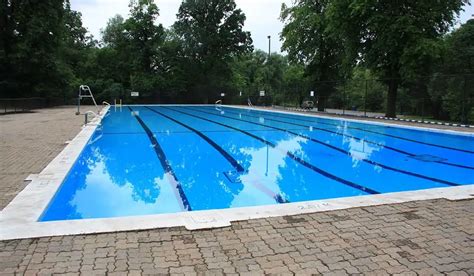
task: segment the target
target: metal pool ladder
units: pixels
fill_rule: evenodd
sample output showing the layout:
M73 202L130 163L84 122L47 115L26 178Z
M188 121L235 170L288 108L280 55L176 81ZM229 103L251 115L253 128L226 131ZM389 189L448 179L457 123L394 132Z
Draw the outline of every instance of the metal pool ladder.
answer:
M80 113L80 104L82 99L85 98L91 98L98 112L99 112L99 107L98 107L95 99L89 86L85 85L80 85L79 89L78 98L77 110L76 115L79 115Z
M247 102L249 107L253 107L253 105L249 97L247 100Z
M116 111L118 106L120 111L122 110L122 98L121 100L120 98L118 102L117 99L114 99L114 111L115 109Z

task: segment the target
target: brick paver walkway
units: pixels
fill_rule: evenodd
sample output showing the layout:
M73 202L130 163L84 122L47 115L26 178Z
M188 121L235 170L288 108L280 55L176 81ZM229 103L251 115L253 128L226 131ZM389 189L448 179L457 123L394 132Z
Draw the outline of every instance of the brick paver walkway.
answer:
M8 273L81 273L85 275L110 273L127 274L180 273L191 274L203 272L222 273L300 273L349 274L358 273L380 275L390 273L406 274L410 272L422 274L451 273L455 275L474 275L474 223L472 216L474 209L473 201L450 202L446 200L437 200L403 204L354 209L297 216L254 220L235 223L227 228L192 232L179 228L108 234L17 240L0 243L0 271Z
M474 275L474 200L453 201L437 200L352 209L296 216L253 220L233 223L231 227L210 230L190 231L180 228L176 228L106 234L70 236L6 241L0 242L0 274L42 274L65 273L89 275L98 274L156 274L161 273L206 274L238 273L255 274L271 273L280 274L375 274L417 274L426 275L435 274ZM41 110L34 114L9 115L0 117L1 160L0 205L5 206L23 187L23 180L29 173L38 173L64 146L64 141L71 139L80 129L81 117L75 117L71 108Z
M3 209L27 184L23 180L31 174L38 173L66 146L65 142L74 138L80 130L84 120L84 116L75 116L75 107L60 107L62 108L41 109L31 113L13 114L0 116L0 209Z

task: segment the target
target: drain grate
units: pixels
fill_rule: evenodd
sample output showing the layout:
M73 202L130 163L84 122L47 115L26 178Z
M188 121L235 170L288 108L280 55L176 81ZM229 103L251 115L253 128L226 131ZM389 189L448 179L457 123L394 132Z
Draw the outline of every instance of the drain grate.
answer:
M409 157L420 161L427 162L437 162L446 161L447 159L432 155L427 154L423 154L421 155L417 155L409 156Z

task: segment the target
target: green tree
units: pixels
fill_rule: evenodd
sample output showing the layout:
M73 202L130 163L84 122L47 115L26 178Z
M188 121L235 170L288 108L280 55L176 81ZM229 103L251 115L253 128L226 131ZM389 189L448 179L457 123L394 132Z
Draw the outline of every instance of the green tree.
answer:
M353 69L351 78L346 82L344 86L340 86L339 90L345 89L345 91L339 91L331 96L331 101L334 107L342 108L343 107L358 110L373 111L379 112L383 110L383 104L385 100L384 89L385 91L385 86L379 81L376 78L370 70L361 66L357 66Z
M242 92L242 96L238 102L246 104L247 97L250 97L256 104L259 101L265 101L265 104L269 104L271 100L272 102L278 104L283 101L286 94L285 77L288 66L288 61L286 57L276 53L272 53L269 59L267 53L259 50L235 58L231 65L233 75L232 82L235 91ZM259 96L259 91L263 90L267 92L266 97L262 99Z
M431 59L439 53L438 40L452 27L455 17L462 9L463 5L468 3L468 0L433 1L429 0L409 1L345 0L333 0L329 8L329 28L331 32L338 33L343 44L347 47L347 51L355 61L362 62L369 68L386 80L388 86L386 116L395 118L396 114L397 93L401 79L411 79L419 68L419 64Z
M89 54L95 48L97 43L92 36L88 34L87 30L82 24L82 14L71 9L69 2L65 2L64 7L64 13L60 43L58 51L58 61L59 71L66 83L62 89L62 95L64 98L64 103L69 103L68 99L74 98L77 91L77 87L83 83L83 79L90 74L85 67Z
M125 34L127 39L129 40L129 49L133 54L132 64L136 70L148 73L155 71L154 62L160 47L164 40L165 35L163 25L154 25L159 15L159 9L153 0L132 0L130 3L130 17L124 23Z
M165 81L164 79L160 60L163 56L161 53L166 36L163 26L155 23L159 15L159 9L153 0L131 0L129 5L130 9L130 17L125 20L119 15L110 19L106 27L102 32L103 40L104 44L107 49L103 51L100 57L110 62L108 66L106 65L111 71L119 69L119 73L112 73L113 78L113 82L119 83L122 87L141 92L141 97L158 100L160 93ZM118 84L113 87L119 88Z
M261 50L257 50L253 52L243 55L236 57L231 66L234 76L235 84L238 90L243 92L243 95L247 97L252 97L257 95L258 91L265 89L265 77L263 71L264 66L267 59L267 54Z
M309 97L310 84L307 76L306 75L305 68L302 64L294 63L288 65L284 73L284 77L283 79L284 83L283 88L283 94L284 104L293 103L296 101L297 105L299 107L306 97Z
M339 77L341 72L342 50L340 42L336 40L332 34L327 31L328 23L327 9L330 2L329 0L297 0L291 8L283 4L281 14L281 19L285 24L280 37L284 40L282 49L287 51L290 61L306 65L306 72L311 78L313 82L313 87L317 89L317 93L320 98L318 102L318 110L324 110L327 97L335 90L335 83L328 82L326 81L335 80Z
M161 89L163 93L161 93L161 99L167 102L172 102L178 100L183 101L177 97L185 92L188 81L188 77L186 74L186 70L187 61L184 56L183 45L172 28L165 31L165 38L157 57L155 66L161 77Z
M446 36L444 40L444 48L443 59L436 70L436 74L431 78L430 87L430 93L434 106L434 114L435 118L446 118L455 121L461 121L465 123L474 120L473 108L474 102L474 91L472 88L474 85L474 20L470 20L459 28Z
M130 77L130 84L132 89L141 92L144 97L156 97L159 93L159 85L162 80L159 75L155 66L157 57L164 39L164 30L161 24L155 26L155 22L159 15L159 11L157 6L153 0L132 0L130 3L130 17L123 23L125 32L124 34L127 42L125 49L129 57L128 61L129 65L132 69Z
M13 13L14 5L20 2L2 1L0 3L0 92L0 97L4 97L11 96L16 87L16 83L14 83L14 75L12 65L12 57L14 49L15 41L15 28L16 24L14 15Z
M442 69L445 73L458 74L470 74L474 73L474 19L471 19L454 31L446 36L445 42L446 48Z
M1 31L0 66L0 90L8 96L47 96L59 93L65 83L58 65L58 50L61 42L64 13L63 0L55 0L35 1L19 0L17 1L2 1L0 8Z
M99 76L106 79L109 78L125 87L130 88L130 76L135 68L132 68L131 61L136 55L130 51L129 41L125 27L125 21L123 17L119 15L116 15L108 20L106 27L101 31L102 35L103 48L97 50L91 58L91 63L89 64L93 67L95 62L98 67L94 70L100 72Z
M120 47L126 41L125 37L124 18L120 15L116 15L109 19L105 28L106 29L101 29L102 40L105 47L109 47L116 48Z
M251 51L252 49L250 33L243 31L243 28L246 17L242 11L236 7L234 0L184 0L181 5L177 17L177 21L173 27L183 44L183 48L184 54L189 63L186 69L191 80L192 85L191 89L199 101L207 102L218 95L222 87L226 86L232 75L229 65L233 57Z

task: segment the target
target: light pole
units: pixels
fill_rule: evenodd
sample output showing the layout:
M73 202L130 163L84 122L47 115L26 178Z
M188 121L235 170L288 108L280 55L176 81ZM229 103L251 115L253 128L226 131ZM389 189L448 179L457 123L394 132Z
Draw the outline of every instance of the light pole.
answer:
M268 69L269 69L270 69L270 65L271 47L271 35L269 35L267 36L268 40L268 52L267 65ZM268 70L267 75L267 86L268 84L267 91L268 89L267 93L269 96L270 88L270 81L269 70Z
M271 36L269 35L267 36L268 40L268 51L267 66L269 67L270 58L271 54ZM266 176L268 176L268 172L269 158L268 159L269 149L267 144L266 167L265 177ZM267 72L268 79L267 80L268 89L267 93L269 96L270 84L270 78Z
M268 40L268 60L270 59L271 51L271 36L269 35L267 36Z

